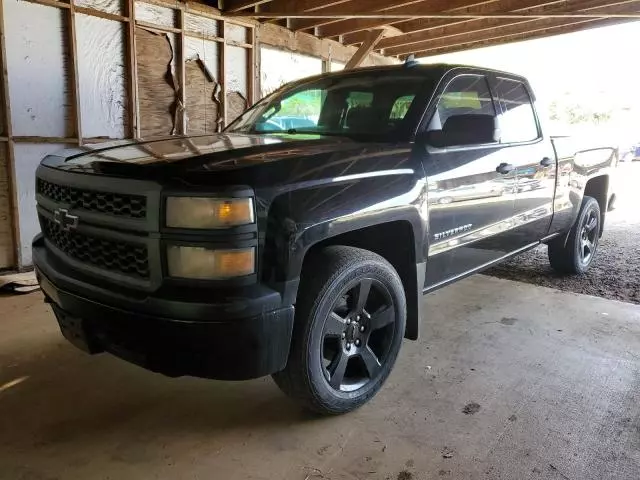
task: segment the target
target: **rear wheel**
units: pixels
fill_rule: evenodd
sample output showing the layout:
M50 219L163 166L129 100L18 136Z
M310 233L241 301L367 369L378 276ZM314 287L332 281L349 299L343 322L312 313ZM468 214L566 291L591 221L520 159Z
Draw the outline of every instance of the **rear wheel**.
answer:
M600 237L601 212L597 200L592 197L584 197L578 217L570 232L566 244L563 237L556 238L548 244L548 255L551 267L560 272L571 274L581 274L586 272L595 257Z
M305 264L296 307L296 315L290 355L286 369L272 376L282 390L311 409L324 414L341 414L359 407L375 395L389 375L399 352L406 324L406 305L403 286L395 269L383 258L371 252L355 248L334 246L315 253Z

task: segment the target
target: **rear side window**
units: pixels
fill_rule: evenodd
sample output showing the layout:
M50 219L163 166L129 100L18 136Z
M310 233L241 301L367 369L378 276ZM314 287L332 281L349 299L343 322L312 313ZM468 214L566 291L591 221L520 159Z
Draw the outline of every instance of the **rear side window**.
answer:
M432 131L442 130L447 121L451 117L465 115L485 115L495 117L496 114L487 80L484 76L478 75L462 75L453 79L448 85L440 97L438 103L437 108L427 130Z
M498 78L496 87L496 91L502 112L500 120L501 140L502 143L516 143L536 140L539 136L539 132L535 114L530 96L524 84L521 82L509 79Z

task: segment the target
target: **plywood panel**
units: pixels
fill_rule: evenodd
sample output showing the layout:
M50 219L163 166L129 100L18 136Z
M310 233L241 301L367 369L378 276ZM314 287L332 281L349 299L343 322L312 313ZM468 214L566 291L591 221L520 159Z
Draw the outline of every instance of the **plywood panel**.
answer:
M138 27L136 33L138 91L141 137L147 138L170 135L174 133L174 124L177 105L176 94L178 87L174 54L177 41L174 34L157 34Z
M128 128L128 103L125 62L125 25L122 23L82 14L76 14L76 26L82 131L84 137L97 137L124 138Z
M24 267L32 265L31 244L34 236L40 232L36 211L35 188L35 170L44 156L58 151L66 147L65 145L57 144L26 144L20 143L14 145L15 170L17 189L19 223L20 235L20 265Z
M186 37L185 42L186 98L187 134L197 134L214 133L218 131L219 123L222 110L220 102L219 67L219 46L217 42L194 38Z
M12 206L10 184L8 176L7 153L7 144L3 141L0 145L0 268L7 268L13 266L13 255L14 249L13 245L12 224Z
M3 0L4 11L7 64L9 87L9 97L11 102L13 134L17 136L55 136L64 137L73 135L74 127L71 115L67 58L68 49L64 10L15 0Z

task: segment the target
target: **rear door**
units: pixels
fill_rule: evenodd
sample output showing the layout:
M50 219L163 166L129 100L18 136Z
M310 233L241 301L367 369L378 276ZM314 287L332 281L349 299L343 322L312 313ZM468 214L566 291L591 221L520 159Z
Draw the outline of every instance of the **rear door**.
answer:
M503 162L500 143L491 142L480 144L467 144L457 147L438 148L427 145L422 159L428 183L429 227L429 255L425 285L426 289L433 288L469 271L490 263L509 253L513 247L510 237L511 220L514 213L515 190L511 188L515 183L514 171L504 173L498 172L497 167ZM427 114L426 132L442 130L448 119L454 116L475 115L497 116L497 109L492 97L487 76L475 73L451 75L445 79L438 92L435 106L431 106Z
M515 247L523 247L543 238L548 234L553 212L553 202L555 190L556 158L551 141L543 137L534 106L533 96L527 84L517 77L507 78L498 74L494 79L494 91L497 97L500 113L499 117L500 139L503 149L504 161L515 166L516 182L513 187L516 191L513 241Z

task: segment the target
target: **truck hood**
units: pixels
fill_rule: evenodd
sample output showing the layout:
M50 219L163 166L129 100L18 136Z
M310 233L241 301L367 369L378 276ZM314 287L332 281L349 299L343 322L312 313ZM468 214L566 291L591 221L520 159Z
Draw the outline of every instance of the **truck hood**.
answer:
M294 157L300 157L356 147L358 143L343 137L327 137L316 135L254 135L233 133L190 137L175 137L159 140L139 142L135 141L117 141L112 143L87 145L80 148L65 150L47 157L42 163L47 166L70 171L80 171L86 173L102 173L111 169L127 171L123 164L133 167L144 167L149 170L163 166L201 172L239 169Z
M42 163L47 167L86 174L117 176L195 185L231 184L270 185L352 174L367 176L374 172L407 168L410 146L385 143L359 142L345 137L331 137L315 135L265 135L225 134L203 136L177 137L145 142L121 141L110 144L89 145L47 156Z

